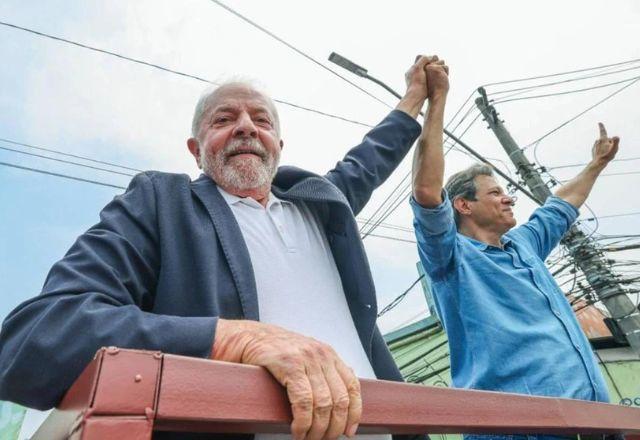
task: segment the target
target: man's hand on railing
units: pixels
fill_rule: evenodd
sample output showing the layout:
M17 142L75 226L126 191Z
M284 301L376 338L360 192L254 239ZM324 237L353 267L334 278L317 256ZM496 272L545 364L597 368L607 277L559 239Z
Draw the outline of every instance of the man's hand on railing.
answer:
M231 362L263 366L286 388L292 411L293 419L291 430L293 438L297 440L334 439L344 434L350 437L355 435L362 413L362 403L359 382L352 369L346 366L331 347L312 338L295 333L273 325L247 320L229 320L219 319L212 351L212 359Z

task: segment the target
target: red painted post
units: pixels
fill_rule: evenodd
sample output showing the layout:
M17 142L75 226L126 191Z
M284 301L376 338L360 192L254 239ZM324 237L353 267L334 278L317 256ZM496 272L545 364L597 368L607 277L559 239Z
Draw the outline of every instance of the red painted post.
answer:
M61 403L31 439L53 440L70 438L81 440L104 440L118 438L150 440L152 435L162 359L162 353L156 352L125 350L112 347L101 349L67 393Z

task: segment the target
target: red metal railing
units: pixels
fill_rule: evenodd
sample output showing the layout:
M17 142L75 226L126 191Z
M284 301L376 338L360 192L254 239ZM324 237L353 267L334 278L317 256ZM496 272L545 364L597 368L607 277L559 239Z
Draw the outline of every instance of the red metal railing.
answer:
M223 433L288 432L291 415L285 391L263 368L143 351L102 348L32 439L151 439L153 431L214 432ZM628 438L640 439L640 409L600 403L489 392L461 390L362 379L363 414L358 433L543 433L563 435L586 434L626 434Z

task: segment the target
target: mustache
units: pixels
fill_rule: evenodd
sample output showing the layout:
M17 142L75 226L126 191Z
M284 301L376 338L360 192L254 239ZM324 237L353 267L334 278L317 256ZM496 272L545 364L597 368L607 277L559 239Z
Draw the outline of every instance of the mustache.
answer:
M223 150L224 157L230 157L239 154L246 154L244 153L255 154L263 160L266 159L268 155L266 150L260 141L254 138L236 138L238 139L233 139L227 144Z

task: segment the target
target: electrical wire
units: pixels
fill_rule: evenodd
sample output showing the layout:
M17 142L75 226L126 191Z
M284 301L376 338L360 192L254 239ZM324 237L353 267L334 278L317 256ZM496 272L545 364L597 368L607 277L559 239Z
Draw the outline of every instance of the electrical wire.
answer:
M561 129L570 123L574 121L589 111L598 106L639 81L640 77L618 89L584 110L569 119L551 130L529 144L522 149L525 150L533 145L537 144L542 140Z
M17 168L24 170L65 178L88 183L122 189L127 189L125 187L103 182L80 178L74 176L37 169L4 162L0 162L0 165ZM133 177L134 175L88 165L64 160L27 152L17 150L0 146L0 149L28 155L72 165L126 176ZM374 237L394 241L416 244L415 240L406 239L380 234L370 234ZM413 232L412 229L394 225L380 225L381 227L408 232Z
M541 168L541 163L537 155L537 151L541 140L570 123L590 110L594 108L633 84L640 80L640 76L630 79L582 89L543 95L539 95L531 97L520 98L498 101L494 103L514 101L518 100L536 98L561 95L585 91L609 86L619 84L623 82L630 82L614 92L577 115L547 133L522 149L523 151L533 145L533 153L536 164ZM599 224L597 217L591 208L585 204L592 214L592 220L597 223L589 235L587 235L577 247L584 245L586 245L593 235L598 230ZM560 180L547 171L547 174L557 181Z
M625 61L603 65L591 67L568 71L530 77L509 80L490 83L484 84L482 87L486 88L492 86L533 80L538 79L548 78L560 76L569 74L578 73L594 70L634 63L640 61L640 57L639 59L633 59Z
M22 166L15 164L4 162L0 162L0 165L24 170L27 171L39 173L68 179L97 185L115 188L120 189L126 189L126 187L116 185L108 183L81 178L64 174L52 172L40 169Z
M546 166L545 168L548 170L561 169L566 168L583 167L589 164L587 163L578 163L576 164L569 164L550 167ZM633 161L640 160L640 157L631 157L629 158L625 158L615 159L611 160L611 163L616 162Z
M382 222L388 218L411 194L410 183L405 185L402 191L398 193L394 200L389 204L387 208L380 216L378 221ZM506 163L502 160L485 156L485 159L498 161L504 166L507 174L512 176L511 171ZM460 137L462 137L479 117L481 113L480 112L461 134ZM455 148L456 151L466 155L477 162L475 158L466 151L459 148ZM375 222L372 227L368 231L363 233L363 240L377 227ZM445 157L456 146L452 142L451 145L444 153ZM377 213L382 206L380 206L376 212ZM409 177L410 173L404 177Z
M386 209L382 213L376 221L382 222L388 218L411 194L411 183L405 183L411 175L411 169L396 186L392 192L375 211L371 218L373 218L393 196L394 200L388 204ZM451 131L453 134L460 125L476 107L472 106L465 114L458 123ZM364 230L366 225L361 228L361 234L364 239L377 227L375 221L366 233ZM478 110L478 114L458 137L462 138L479 117L481 114ZM468 98L458 110L453 117L447 124L445 128L452 124L455 117L469 100ZM444 153L445 158L456 145L451 141L451 145ZM464 150L457 148L456 150L474 159L469 153ZM404 182L405 187L394 196L397 190ZM450 139L448 135L443 141L443 145ZM510 171L507 172L511 175Z
M612 71L616 67L611 67L601 71L598 74L572 78L562 81L549 83L537 84L531 86L520 88L519 91L505 95L501 95L499 99L506 99L514 97L523 95L529 93L533 90L548 88L560 83L578 81L590 78L593 78L601 76L623 72L629 70L634 70L640 68L640 66L632 67L634 68ZM494 92L492 91L489 95L494 96L501 93L501 91ZM512 90L518 90L517 88Z
M211 1L239 18L287 47L322 68L330 72L349 84L388 107L392 107L377 97L340 74L294 46L267 29L220 1L218 0L209 0ZM391 197L406 180L410 174L409 172L396 186L388 197L381 204L371 217L373 218L383 207L387 200ZM371 222L366 222L360 229L363 239L370 235L373 230L377 227L374 225L365 232L364 231ZM465 103L470 99L472 95L471 94ZM400 193L397 197L403 197Z
M373 218L386 206L386 208L376 221L382 222L387 218L402 204L403 200L409 197L411 183L405 183L411 175L410 170L401 180L387 197L382 202L371 217ZM451 150L455 149L477 161L477 159L468 152L463 150L450 140L451 136L470 114L475 110L477 114L471 122L460 135L456 136L461 139L482 114L473 104L472 104L453 129L449 131L447 129L454 121L457 116L467 104L475 92L473 90L471 93L455 113L454 115L445 126L446 137L443 141L443 147L449 141L451 144L444 154L445 158ZM367 231L366 228L372 222L369 222L359 229L364 240L370 232L376 229L376 225L374 221ZM513 176L508 167L501 161L506 168L508 176ZM401 191L395 193L403 184L405 185ZM522 190L518 184L514 185ZM492 158L483 158L489 160ZM393 201L389 202L392 197Z
M407 179L411 176L411 169L398 183L389 194L372 214L365 222L360 228L360 232L363 240L378 226L375 226L385 220L381 216L380 219L375 219L376 215L385 207L385 205L391 197L396 197L402 194L406 191L406 187L411 184L406 184ZM398 190L402 185L405 185L398 194L394 196ZM364 232L366 228L371 225L374 225L366 231L368 232Z
M307 59L341 79L362 92L371 97L388 108L393 108L389 104L379 98L342 75L338 73L304 52L255 22L222 2L218 0L209 0L216 4L239 18L259 30L287 47Z
M406 181L411 177L411 171L410 169L377 208L370 217L372 220L364 224L360 229L363 240L377 227L375 222L382 222L387 218L402 204L402 200L408 198L411 193L411 183ZM472 104L456 125L450 132L455 133L458 128L470 114L475 109L478 113L472 121L458 137L462 138L481 115L478 109ZM445 126L446 130L452 125L456 118L465 107L475 93L474 89L457 110L454 115ZM469 153L461 149L451 140L448 134L443 141L444 146L448 141L452 144L444 153L445 158L453 148L468 156L474 158ZM376 219L376 215L382 210L382 214ZM389 202L392 198L394 200Z
M535 99L558 96L577 93L594 90L624 83L630 82L634 82L640 79L640 76L634 76L636 77L627 78L623 80L616 81L589 87L559 92L537 95L506 99L492 101L494 105L524 100Z
M137 59L114 52L59 37L32 29L1 21L0 25L20 30L43 37L107 55L113 56L126 61L154 68L169 73L192 79L212 85L221 85L218 83L201 77L169 68L153 63ZM273 98L275 102L308 112L354 124L370 128L374 126L362 122L341 116L318 110L283 100Z
M388 304L379 312L377 316L378 318L382 316L397 306L406 296L416 284L422 280L425 276L425 274L422 274L403 292Z
M616 382L610 372L606 364L600 355L597 350L593 350L594 353L597 357L610 380L611 384L621 400L623 396Z
M636 175L640 174L640 171L637 171L633 172L621 172L607 173L599 175L599 177L619 176L626 175Z
M534 155L536 163L541 166L540 160L537 156L537 151L542 139L566 125L591 109L598 105L640 80L640 76L622 81L614 82L608 84L573 90L542 95L532 96L508 100L504 99L501 101L495 101L495 103L528 99L550 96L554 96L580 92L617 84L624 82L625 85L603 99L567 121L555 129L530 144L534 146ZM597 219L597 215L587 206L592 213L592 217L596 224L592 231L582 240L577 244L572 245L574 252L583 246L585 246L589 243L592 236L596 233L599 226ZM571 288L568 293L573 295L577 279L577 274L574 274ZM590 291L585 291L573 301L574 304L585 295L592 294ZM559 180L549 172L548 174L553 180ZM598 289L591 282L591 289ZM605 299L602 295L599 300Z
M471 99L474 95L476 90L474 88L465 100L457 110L447 124L446 127L447 128L449 127L458 115ZM476 107L471 102L470 108L473 109ZM455 131L457 127L456 125L451 131L455 132ZM458 125L460 125L459 122Z
M424 316L428 314L429 310L425 308L425 309L419 311L407 319L404 320L400 323L395 326L390 330L386 333L390 333L398 330L413 322L413 321L422 316Z
M28 152L5 147L0 146L0 150L4 150L30 156L58 162L67 164L91 169L110 173L120 175L132 177L134 176L134 174L126 173L108 169L66 160Z
M405 191L398 194L395 198L389 205L385 211L380 215L380 222L385 220L401 205L406 201L411 193L411 189L405 189ZM367 232L363 233L363 239L370 235L377 226L375 223Z
M533 145L533 153L536 164L540 167L542 166L537 154L539 145L541 140L570 123L588 111L594 108L628 87L640 80L640 76L630 79L582 89L529 97L511 99L507 100L497 101L495 103L505 102L542 97L555 96L591 90L598 88L619 84L622 82L629 82L627 84L585 110L539 138L537 140L523 148L523 151ZM585 205L592 213L592 219L597 223L593 229L578 245L578 247L586 244L597 231L599 226L596 215L589 207ZM547 171L547 174L557 181L560 180ZM615 175L613 172L611 175Z
M540 88L544 88L556 85L563 84L571 82L580 81L587 79L591 79L599 77L612 75L628 71L640 69L640 65L624 69L603 72L591 75L589 75L558 81L517 88L497 91L493 91L489 94L492 96L499 95L506 93L522 91L528 91Z
M22 27L3 22L0 22L1 25L11 27L56 40L113 56L132 62L144 65L182 76L187 77L215 85L216 83L197 76L188 74L164 67L156 64L134 59L123 55L89 46ZM217 0L210 0L231 12L269 35L284 44L288 47L319 65L388 107L389 105L352 82L317 61L303 52L297 49L285 41L243 16ZM124 187L111 184L48 171L39 169L26 167L5 162L0 162L1 165L20 169L98 185L122 189L126 189ZM45 156L12 149L4 147L0 147L1 149L69 164L127 176L134 176L131 174L116 171ZM316 113L325 116L368 127L372 127L371 125L294 104L286 101L276 100L277 102L300 109ZM573 93L604 87L630 81L636 82L640 77L635 77L626 80L594 87L558 93L521 98L519 99L529 99ZM113 166L129 169L133 171L142 171L135 169L79 156L74 156L95 162L99 162ZM404 292L395 301L407 294L424 275L422 275ZM518 81L522 81L536 78L537 77L525 79L508 81L504 81L499 83L492 83L484 86L503 84ZM396 306L399 301L389 308L392 304L383 309L378 316L379 316ZM628 213L611 216L603 216L602 218L640 214L640 213ZM395 238L376 235L372 235L376 237L389 238L404 241L409 241ZM71 154L55 151L56 153L72 156ZM573 73L592 69L581 69L583 70L568 72ZM19 144L5 139L0 139L2 141ZM479 114L472 122L468 128L477 120ZM37 148L26 144L20 144L28 147ZM617 63L609 66L619 65L625 63ZM543 76L545 77L560 75L559 74ZM458 124L458 127L464 119L463 117ZM509 102L503 100L496 103ZM619 91L631 85L630 83ZM592 76L603 76L605 74ZM516 99L508 101L515 101Z
M598 216L599 219L612 218L627 216L631 216L640 215L640 212L632 212L628 213L624 213L609 215ZM590 218L581 219L581 221L592 221L596 220L596 219L592 217Z
M137 172L143 172L143 170L113 163L84 156L67 153L62 151L49 148L45 148L40 146L36 146L32 145L5 138L0 138L0 141L3 142L18 146L20 146L47 152L53 153L67 157L70 157L85 160L91 162L110 166Z
M413 228L411 228L394 224L388 223L381 223L379 227L396 230L405 232L409 233L413 233L415 232ZM355 219L359 223L363 223L371 219L360 217L359 217Z
M409 243L414 244L418 243L415 240L405 239L394 237L384 235L376 234L368 234L369 236L379 238L395 241Z
M582 247L587 244L599 228L600 224L598 220L598 217L591 207L586 203L583 203L583 206L592 214L592 218L594 219L595 224L592 231L580 242L575 246L575 249L580 249L578 248Z

